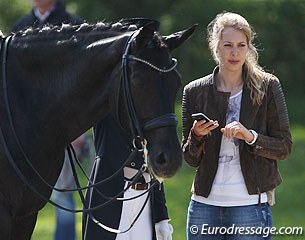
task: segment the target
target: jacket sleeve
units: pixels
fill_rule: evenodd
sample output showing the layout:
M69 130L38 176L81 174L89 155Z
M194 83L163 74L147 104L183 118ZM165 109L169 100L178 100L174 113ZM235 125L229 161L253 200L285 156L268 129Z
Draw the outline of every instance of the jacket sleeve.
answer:
M168 211L166 206L166 202L163 183L160 184L162 185L156 185L153 189L152 203L153 205L153 219L154 223L157 223L163 220L168 219L169 219L168 215Z
M292 139L290 131L288 113L286 104L283 92L279 80L276 78L272 78L274 79L270 81L267 93L267 120L266 118L267 126L267 134L259 134L256 142L253 146L253 150L256 155L275 160L283 160L287 158L291 152L292 144Z
M193 134L191 130L193 123L193 121L191 117L191 110L190 97L190 93L188 85L184 88L182 102L182 135L183 133L182 140L182 147L183 155L185 160L190 166L194 167L198 167L200 163L201 157L202 159L203 147L204 147L203 142L205 141L198 140Z

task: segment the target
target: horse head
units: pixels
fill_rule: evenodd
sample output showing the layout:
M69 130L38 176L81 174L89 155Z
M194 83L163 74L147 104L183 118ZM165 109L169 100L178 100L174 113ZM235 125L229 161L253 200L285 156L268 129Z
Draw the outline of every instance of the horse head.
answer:
M123 128L133 135L135 146L140 148L147 143L148 155L148 159L147 163L149 171L159 180L169 178L173 176L181 166L182 158L182 154L176 131L177 118L174 112L176 94L181 84L181 78L176 68L177 60L172 58L171 51L178 47L191 36L195 29L195 25L185 30L166 36L160 36L157 30L158 26L158 22L151 22L133 33L129 38L128 42L125 47L123 58L121 91L119 105L119 113L117 117Z
M36 152L33 146L40 145L44 147L49 145L36 140L42 135L48 136L47 142L57 143L52 145L54 151L67 145L83 132L93 126L110 112L120 124L134 139L136 146L141 148L142 143L147 141L148 157L148 166L151 172L158 178L168 178L173 176L181 166L182 154L176 131L177 118L174 113L176 94L181 84L181 78L176 69L177 61L171 57L171 51L177 48L191 36L195 29L195 25L188 29L165 36L161 36L158 31L159 22L147 19L130 19L115 24L99 23L93 25L87 24L76 26L64 25L51 28L47 26L40 29L29 29L19 32L12 36L7 62L8 82L13 90L16 84L17 90L9 92L11 99L17 99L12 114L13 118L31 112L31 115L22 122L15 123L21 143L27 144L26 148L36 156ZM25 129L32 128L33 119L38 119L32 140L33 144L27 139ZM26 96L25 101L20 101L20 96ZM119 93L120 89L125 89L123 94Z

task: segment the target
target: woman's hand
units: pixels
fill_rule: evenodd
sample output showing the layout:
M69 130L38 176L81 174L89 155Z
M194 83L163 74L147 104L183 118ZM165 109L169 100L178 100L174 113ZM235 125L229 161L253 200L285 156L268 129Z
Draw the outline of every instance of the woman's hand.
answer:
M156 236L157 240L172 240L173 227L172 226L169 222L169 220L163 220L155 224L155 228Z
M221 132L222 132L224 137L227 138L236 138L244 140L251 143L254 138L253 134L239 122L237 121L233 121L225 126L224 128L221 128Z
M210 133L210 131L211 131L218 127L219 125L217 120L215 121L212 120L208 122L206 120L202 120L198 121L195 120L193 124L193 132L196 136L201 137L206 135Z

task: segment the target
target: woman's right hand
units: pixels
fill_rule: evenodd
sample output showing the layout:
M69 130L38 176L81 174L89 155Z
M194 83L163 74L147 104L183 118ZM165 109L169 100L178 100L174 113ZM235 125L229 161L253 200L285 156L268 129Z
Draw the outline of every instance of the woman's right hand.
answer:
M211 131L218 127L219 125L218 121L216 119L215 121L213 120L207 122L206 120L201 120L199 121L195 120L193 124L193 133L198 137L202 137L209 134L210 132Z

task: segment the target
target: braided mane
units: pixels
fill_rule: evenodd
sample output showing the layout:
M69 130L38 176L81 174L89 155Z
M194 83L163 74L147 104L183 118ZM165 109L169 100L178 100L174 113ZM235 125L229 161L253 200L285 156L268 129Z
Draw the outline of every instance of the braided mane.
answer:
M159 27L159 22L155 20L138 18L133 19L123 19L115 23L98 22L94 24L84 23L77 25L68 24L56 25L49 25L47 24L41 27L36 28L32 27L29 27L18 32L14 33L14 37L17 42L26 43L27 41L34 40L35 42L39 41L50 40L66 40L71 39L72 36L87 36L91 35L107 33L107 35L118 34L135 31L151 21L155 22L157 31ZM162 41L160 36L157 32L154 37L155 44L162 46Z
M56 26L51 25L47 24L41 27L35 28L29 27L18 32L14 34L17 37L30 37L34 36L36 38L43 38L47 37L50 38L54 33L57 37L60 35L64 35L76 33L80 34L84 33L84 34L100 32L107 31L113 31L120 32L133 31L139 28L137 25L131 25L123 24L119 22L112 24L110 23L98 22L94 24L85 23L78 25L64 24Z

